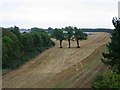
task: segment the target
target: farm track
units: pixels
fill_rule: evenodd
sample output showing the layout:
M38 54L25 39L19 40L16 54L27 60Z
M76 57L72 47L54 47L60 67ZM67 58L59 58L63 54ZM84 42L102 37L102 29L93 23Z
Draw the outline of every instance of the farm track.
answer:
M51 87L51 88L55 87L54 88L68 87L69 88L74 87L78 87L83 88L88 87L88 89L91 85L92 79L94 79L94 78L98 72L105 72L108 70L108 66L107 68L104 64L103 65L100 59L101 58L101 54L105 49L105 44L109 42L110 41L109 37L111 36L107 33L98 32L96 33L92 33L95 35L90 35L87 40L82 41L80 42L81 48L76 48L76 43L75 41L71 41L71 47L73 48L67 48L68 42L64 41L63 44L63 48L58 48L59 46L59 42L55 40L54 40L56 44L55 47L49 49L45 51L39 55L35 58L29 61L19 68L4 75L2 77L3 82L2 83L3 88L47 88Z

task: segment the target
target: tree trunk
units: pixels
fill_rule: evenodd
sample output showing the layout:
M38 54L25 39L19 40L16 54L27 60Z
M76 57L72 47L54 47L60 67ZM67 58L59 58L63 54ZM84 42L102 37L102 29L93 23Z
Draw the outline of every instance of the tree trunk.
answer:
M60 40L60 48L62 48L62 40Z
M68 39L69 45L68 49L69 48L71 48L70 45L70 39Z
M77 48L80 48L79 44L79 40L77 38Z

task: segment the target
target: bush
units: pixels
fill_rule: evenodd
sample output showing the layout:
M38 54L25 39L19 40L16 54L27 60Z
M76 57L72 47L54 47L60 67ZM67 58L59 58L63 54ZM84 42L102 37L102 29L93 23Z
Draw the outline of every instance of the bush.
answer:
M92 85L93 89L102 88L119 88L120 90L120 75L115 72L112 72L111 70L111 72L103 74L99 74L95 80Z

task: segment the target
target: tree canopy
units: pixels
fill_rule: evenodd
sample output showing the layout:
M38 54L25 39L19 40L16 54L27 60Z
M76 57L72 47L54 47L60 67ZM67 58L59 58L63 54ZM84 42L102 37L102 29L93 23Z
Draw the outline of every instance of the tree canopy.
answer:
M51 36L56 39L60 41L60 48L62 48L62 42L65 38L64 35L63 30L59 29L55 28L57 29L54 29Z

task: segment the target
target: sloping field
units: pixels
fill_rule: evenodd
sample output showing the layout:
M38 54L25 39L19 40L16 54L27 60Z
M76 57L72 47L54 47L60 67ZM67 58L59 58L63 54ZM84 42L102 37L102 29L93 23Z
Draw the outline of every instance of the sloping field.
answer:
M63 48L59 48L59 42L55 40L56 46L52 48L45 51L32 60L31 60L22 66L18 69L10 72L2 76L3 84L3 88L40 88L44 87L48 88L49 87L53 88L64 87L90 87L90 84L92 80L96 75L99 72L107 71L107 67L101 63L100 57L101 59L101 54L105 49L105 44L110 41L109 37L111 36L107 33L99 32L95 32L97 33L92 33L95 35L90 35L87 40L82 41L80 42L81 48L76 48L76 43L75 41L71 41L71 44L72 48L67 48L68 42L64 41L63 44Z

